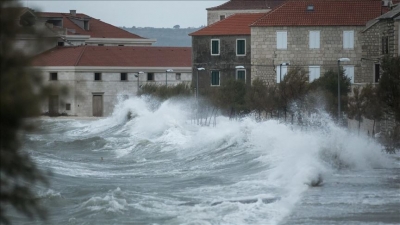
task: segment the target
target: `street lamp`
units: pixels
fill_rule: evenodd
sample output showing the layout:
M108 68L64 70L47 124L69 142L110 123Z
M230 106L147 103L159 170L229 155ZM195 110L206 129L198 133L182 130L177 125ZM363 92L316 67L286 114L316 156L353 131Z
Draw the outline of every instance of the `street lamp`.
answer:
M169 72L173 72L173 70L171 69L167 69L166 72L166 87L167 85L167 73Z
M285 63L281 63L280 66L280 79L279 84L282 80L282 66L286 66L290 65L290 63L284 62Z
M199 78L199 71L203 71L206 69L202 67L198 67L200 68L197 68L197 72L196 83L196 98L198 98L198 92L199 86L198 88Z
M134 76L137 78L137 87L138 85L137 91L139 91L139 74L143 74L145 72L142 71L137 72Z
M340 62L347 62L351 60L348 58L339 58L338 61L338 123L340 123L341 108L340 97Z

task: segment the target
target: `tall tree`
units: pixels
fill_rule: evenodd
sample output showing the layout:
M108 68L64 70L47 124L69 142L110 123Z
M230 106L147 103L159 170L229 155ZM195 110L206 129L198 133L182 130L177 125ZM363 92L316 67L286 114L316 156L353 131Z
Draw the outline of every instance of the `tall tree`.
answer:
M301 67L297 67L290 70L285 76L283 80L279 83L278 88L278 93L277 93L279 101L279 105L282 111L284 112L285 120L286 121L287 114L290 109L289 105L294 101L300 100L308 93L309 89L308 78L308 74L305 70L300 68Z
M337 118L338 106L338 73L331 69L329 70L322 76L311 83L311 90L319 90L323 92L327 103L325 109L333 118ZM345 76L344 72L341 68L340 73L340 91L341 109L342 113L347 113L347 107L348 95L350 91L351 86L350 79Z
M382 104L379 98L378 93L378 88L377 88L371 84L367 84L367 86L363 88L362 93L365 98L367 102L366 103L365 114L364 114L367 119L373 120L372 135L373 137L375 134L375 127L376 121L379 121L382 117L383 115Z
M363 117L365 114L367 106L367 99L365 94L365 90L357 86L353 88L353 92L352 96L349 97L348 102L348 116L350 119L354 119L359 122L358 123L358 132L359 134L361 123L363 121Z
M386 107L386 113L394 114L395 118L398 123L400 122L400 57L390 57L388 56L383 59L382 66L383 73L379 81L379 94L382 101Z

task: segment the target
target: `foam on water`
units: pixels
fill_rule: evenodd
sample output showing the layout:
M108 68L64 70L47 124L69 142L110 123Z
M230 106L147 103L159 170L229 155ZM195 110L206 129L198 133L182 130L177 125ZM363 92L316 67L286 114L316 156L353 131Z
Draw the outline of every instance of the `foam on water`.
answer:
M94 151L113 154L115 158L107 159L110 164L102 166L100 162L86 166L78 162L70 162L54 161L48 164L57 171L67 176L113 177L134 174L138 176L155 176L159 179L172 179L159 184L160 186L176 182L183 186L179 191L165 190L179 197L146 198L145 194L136 202L123 195L119 187L102 195L97 194L81 203L81 207L89 210L122 213L130 208L153 214L163 214L173 218L170 224L276 224L288 215L302 196L319 177L326 178L334 172L342 169L361 170L387 167L393 164L382 151L380 145L367 137L355 135L337 126L323 113L310 115L307 119L310 126L300 127L285 124L276 120L257 122L251 118L244 118L240 120L231 120L222 116L218 116L216 127L199 126L190 120L189 102L166 101L157 108L146 98L133 98L119 102L111 116L103 119L83 123L69 124L70 130L65 133L68 139L99 137L105 139L107 144ZM369 204L380 204L373 198L360 200ZM204 177L205 181L196 183L192 180L200 180ZM128 164L121 165L124 159ZM275 199L266 203L268 198ZM181 199L193 198L187 201Z

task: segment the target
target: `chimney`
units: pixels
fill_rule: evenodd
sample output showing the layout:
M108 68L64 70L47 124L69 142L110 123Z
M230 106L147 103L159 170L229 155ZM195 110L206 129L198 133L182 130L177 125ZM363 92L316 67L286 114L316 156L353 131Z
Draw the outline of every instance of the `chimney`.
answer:
M76 16L76 10L70 10L70 14L73 16Z

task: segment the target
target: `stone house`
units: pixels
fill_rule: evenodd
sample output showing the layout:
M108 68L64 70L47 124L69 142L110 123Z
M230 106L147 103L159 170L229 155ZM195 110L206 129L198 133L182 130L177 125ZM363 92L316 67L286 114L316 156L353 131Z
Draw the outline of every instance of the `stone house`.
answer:
M217 87L224 83L227 79L242 79L246 84L251 85L251 51L250 24L265 14L261 13L252 13L250 14L237 14L230 16L223 20L208 26L193 33L189 34L192 38L192 52L193 50L192 63L193 84L196 88L196 80L198 75L199 87L200 93L209 87ZM203 68L206 70L199 70L196 68Z
M389 55L394 57L399 55L399 31L400 5L398 5L390 11L368 22L365 28L362 32L363 39L362 42L362 75L360 78L361 83L378 83L382 71L380 67L381 60L384 56Z
M41 34L41 44L40 48L36 47L37 42L36 38L31 35L19 35L16 47L25 51L26 53L35 55L60 45L61 46L91 45L106 46L135 46L142 45L149 46L157 41L153 39L144 38L104 22L100 20L81 13L76 13L76 10L70 10L70 13L40 12L36 12L29 8L21 7L16 8L7 8L6 13L15 14L19 14L19 21L17 21L21 27L32 27Z
M224 19L234 14L239 13L266 13L272 10L282 4L286 0L229 0L229 1L220 5L215 7L207 8L207 25L210 25L216 22Z
M259 19L251 25L251 49L252 79L259 77L268 84L272 85L280 81L287 72L287 67L280 64L289 63L291 67L301 67L308 71L310 81L314 80L330 69L338 69L338 58L349 58L351 62L342 62L346 75L350 78L352 83L363 82L361 66L362 50L362 33L368 21L381 15L381 1L371 0L338 1L332 0L307 0L303 1L288 1Z
M359 87L369 83L378 84L382 71L381 65L383 57L388 55L393 57L400 56L399 48L400 44L399 35L400 37L400 25L399 21L400 15L400 5L396 5L393 9L378 17L370 21L366 24L365 29L361 31L362 37L362 44L361 73ZM365 132L372 134L372 131L386 133L394 127L394 117L385 113L381 121L376 121L375 128L373 121L364 118L361 124L360 129ZM349 121L349 129L358 129L358 121Z
M76 10L72 10L68 13L42 12L36 13L38 18L42 21L59 37L58 46L81 45L118 46L151 45L157 40L153 39L144 38L104 22L100 20L81 13L77 13Z
M33 68L40 70L46 82L55 87L67 87L70 92L66 95L57 94L49 96L48 102L43 105L43 112L47 112L52 115L56 115L60 113L76 116L107 116L111 114L119 96L130 97L135 96L140 86L145 84L170 85L181 83L190 84L192 75L191 58L192 52L190 47L164 47L142 46L65 46L57 47L36 56L32 64Z

